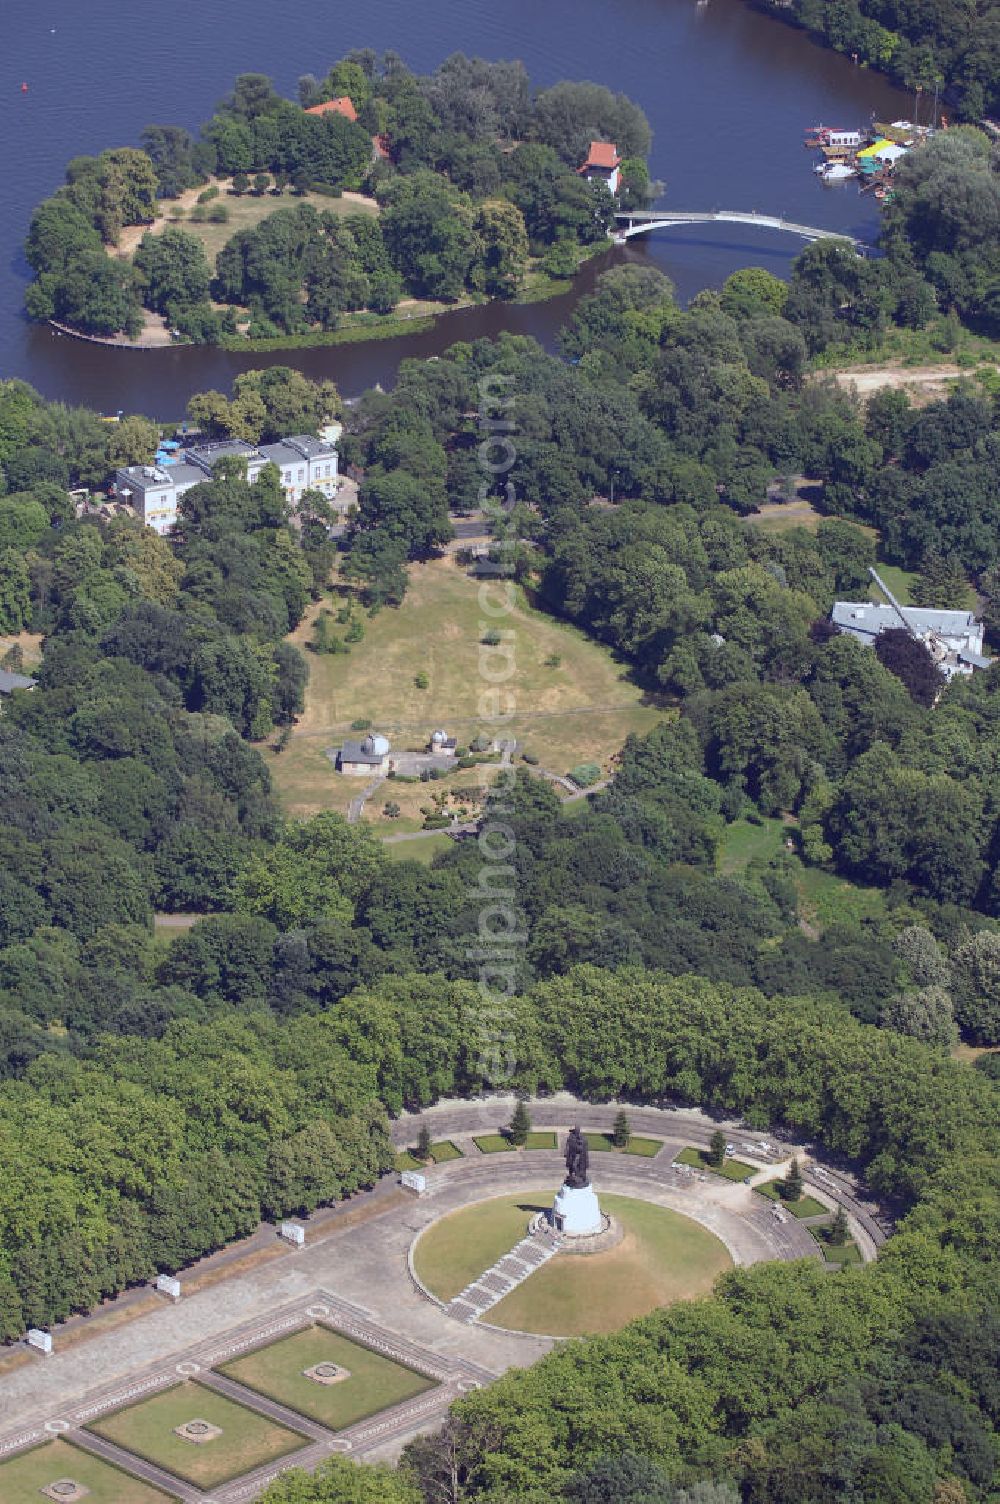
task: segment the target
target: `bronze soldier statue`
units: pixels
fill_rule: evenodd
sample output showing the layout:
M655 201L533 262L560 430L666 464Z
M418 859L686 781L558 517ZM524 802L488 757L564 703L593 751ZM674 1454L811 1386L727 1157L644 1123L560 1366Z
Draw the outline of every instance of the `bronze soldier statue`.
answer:
M565 1184L572 1188L581 1188L589 1184L589 1151L587 1142L579 1126L574 1126L568 1135L565 1153L567 1172Z

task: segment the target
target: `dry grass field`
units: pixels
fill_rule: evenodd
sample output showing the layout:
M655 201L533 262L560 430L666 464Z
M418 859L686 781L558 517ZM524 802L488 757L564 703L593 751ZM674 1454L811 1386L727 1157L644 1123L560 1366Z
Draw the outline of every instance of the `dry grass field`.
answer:
M237 196L232 193L230 180L213 178L210 182L186 191L174 200L162 200L157 218L150 225L126 227L117 247L109 247L110 253L121 258L130 258L146 232L156 234L171 226L182 227L202 241L210 264L213 268L219 251L230 238L240 231L255 226L277 210L308 203L321 212L326 210L337 215L378 214L378 206L374 200L361 194L345 193L339 199L312 192L297 196L288 190L280 195L269 192L259 196L251 194ZM200 194L211 185L220 189L219 195L207 207L222 203L229 213L227 223L193 222L190 216Z
M325 752L351 733L352 720L367 719L399 749L424 748L431 731L440 726L465 745L480 731L512 739L539 759L540 765L562 775L577 763L594 761L606 771L628 733L649 731L664 712L644 702L643 692L608 652L575 629L531 607L519 590L515 610L498 625L511 633L512 674L500 687L509 698L513 713L505 723L484 722L480 696L491 687L481 674L481 636L492 623L484 619L478 603L478 583L450 556L410 568L410 587L402 606L364 618L365 636L347 655L319 656L307 650L316 615L331 602L312 607L291 639L306 652L311 671L305 709L285 750L269 763L284 808L297 816L345 807L365 781L338 776ZM385 784L365 813L385 831L408 829L433 790L447 785L400 785ZM448 780L448 787L481 786L492 774L486 764ZM403 820L383 821L380 808L390 798L401 805ZM420 690L414 681L421 670L428 675L429 687Z

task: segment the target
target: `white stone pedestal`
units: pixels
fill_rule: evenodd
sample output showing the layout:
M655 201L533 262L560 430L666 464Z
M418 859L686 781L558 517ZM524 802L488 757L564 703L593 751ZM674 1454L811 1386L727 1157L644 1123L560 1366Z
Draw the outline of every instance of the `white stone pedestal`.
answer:
M581 1187L573 1187L563 1184L557 1193L552 1207L552 1222L557 1232L568 1237L580 1237L591 1236L601 1231L604 1223L596 1194L591 1184Z

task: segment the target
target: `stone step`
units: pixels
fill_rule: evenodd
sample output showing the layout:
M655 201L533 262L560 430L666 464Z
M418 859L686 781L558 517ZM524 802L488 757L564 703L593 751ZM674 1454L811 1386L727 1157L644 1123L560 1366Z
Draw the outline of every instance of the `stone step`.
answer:
M481 1274L446 1306L447 1314L468 1324L477 1320L559 1251L562 1240L554 1234L525 1237L492 1266Z

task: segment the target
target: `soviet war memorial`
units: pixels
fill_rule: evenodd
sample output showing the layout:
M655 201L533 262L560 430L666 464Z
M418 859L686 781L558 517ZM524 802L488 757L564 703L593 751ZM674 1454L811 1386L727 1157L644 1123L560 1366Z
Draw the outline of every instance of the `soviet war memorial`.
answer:
M1000 1045L1000 16L996 0L712 0L521 7L509 0L345 8L179 0L169 13L103 0L90 7L8 8L0 118L6 141L0 321L0 1504L996 1504L1000 1498L998 1105Z

